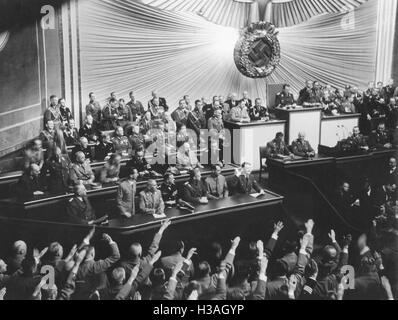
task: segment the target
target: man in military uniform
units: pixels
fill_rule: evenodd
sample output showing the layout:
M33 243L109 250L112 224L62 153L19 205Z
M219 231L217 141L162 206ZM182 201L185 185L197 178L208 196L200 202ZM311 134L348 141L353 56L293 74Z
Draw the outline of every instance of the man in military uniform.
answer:
M175 184L175 178L173 174L171 173L166 173L164 177L164 181L162 185L161 184L161 189L162 197L164 201L167 206L173 206L177 204L178 196L178 190Z
M48 185L49 191L53 194L65 194L68 190L69 185L70 169L71 164L69 158L63 156L60 148L56 146L54 155L49 159L47 160L43 170L47 174L49 175L48 180Z
M131 218L135 213L135 204L136 186L136 182L139 176L137 169L133 168L129 168L129 177L121 183L118 189L116 201L118 212L122 217Z
M252 105L252 101L249 97L249 95L247 91L244 91L243 93L243 97L241 101L241 102L249 111L252 108L253 104Z
M238 102L238 105L232 108L231 109L230 113L231 117L231 120L234 122L250 122L250 118L248 109L240 102Z
M45 124L49 121L53 121L54 125L54 126L58 128L61 124L61 114L59 109L58 100L57 96L53 95L50 98L50 104L44 114L44 124Z
M134 168L138 170L140 177L147 176L150 174L151 167L148 163L144 156L145 154L144 150L139 150L126 165L129 168Z
M79 133L79 137L84 137L91 142L97 142L99 135L98 125L94 122L94 118L90 113L86 118L84 126L80 128Z
M245 194L250 195L254 191L261 194L265 193L252 174L252 165L248 162L243 163L241 168L235 170L235 174L230 184L230 192L232 195L239 194Z
M199 162L196 154L193 150L192 152L189 142L185 142L181 148L179 150L177 156L177 167L181 170L191 170L197 167L202 168L202 166Z
M82 136L79 140L79 144L75 146L75 147L72 151L72 161L76 162L77 161L76 156L78 152L82 152L85 156L85 160L92 162L92 152L90 147L89 147L87 138L83 137Z
M224 130L224 125L222 115L222 110L219 109L215 111L213 116L208 120L208 130L215 130L220 133L220 132Z
M390 133L386 131L386 128L384 123L380 123L378 126L377 130L372 132L370 136L369 145L371 148L380 149L384 148L388 149L392 149L393 147L392 143L393 139Z
M59 99L58 104L61 117L60 116L61 124L61 125L65 125L64 126L68 124L69 120L73 119L73 116L71 110L66 105L66 101L64 98L60 98L62 99Z
M138 118L142 118L145 113L145 110L142 103L135 98L134 93L132 90L129 94L130 100L127 104L127 107L130 109L132 117L131 121L137 121Z
M202 129L206 128L205 117L205 116L202 110L203 106L201 100L197 100L196 102L195 100L195 108L188 115L187 124L187 128L193 130L197 135L199 138L201 129Z
M313 81L309 80L308 80L306 82L306 87L300 91L299 96L298 103L299 105L303 105L306 103L310 103L311 98L313 90Z
M152 93L152 101L151 99L148 103L148 109L150 109L154 104L154 100L155 98L159 99L159 105L165 110L163 111L168 111L169 109L166 99L162 97L160 97L157 91L158 90L153 90Z
M311 158L315 157L315 152L309 142L305 140L305 133L301 132L300 132L298 136L298 139L293 142L292 144L293 154L300 157Z
M102 109L100 104L96 99L96 97L94 93L92 91L89 95L89 98L90 100L87 106L86 107L86 116L91 115L96 125L99 125L101 122L101 117Z
M82 184L85 185L92 185L94 182L95 177L90 165L86 160L85 156L83 152L80 151L76 153L76 162L72 167L70 173L70 178L74 185Z
M141 212L144 214L157 215L163 215L165 207L164 204L161 193L157 187L157 182L152 179L148 181L146 189L140 193L139 207Z
M179 102L179 106L171 115L172 118L175 122L177 126L177 128L181 128L182 125L186 125L188 120L188 116L189 112L188 113L187 106L185 100L180 100Z
M252 121L256 121L261 120L269 121L271 118L271 116L267 107L262 106L262 100L259 98L258 97L255 101L255 105L249 110L249 115Z
M73 223L91 225L95 223L96 217L95 212L88 198L87 199L86 188L82 185L75 185L75 196L67 202L66 208L68 216Z
M369 149L368 145L367 140L364 135L362 135L358 126L357 126L353 128L353 132L352 136L348 138L348 139L352 141L354 146L359 149L367 150Z
M116 128L114 137L112 140L115 150L116 153L124 154L128 154L130 152L131 148L130 142L126 136L124 136L124 129L120 126Z
M55 128L53 119L46 122L46 124L45 129L41 132L39 138L42 142L45 149L50 149L54 143L55 133Z
M208 194L212 196L217 199L223 198L227 198L229 195L229 193L226 178L221 174L222 170L221 166L218 164L213 166L212 170L212 174L205 180L208 188Z
M294 98L293 94L290 93L290 86L289 84L285 84L283 87L283 91L277 94L276 96L275 107L278 108L284 107L286 106L293 105L294 103Z
M108 104L103 108L102 113L102 126L103 130L107 131L114 130L117 126L118 120L122 119L122 114L119 109L119 104L116 98L111 98Z
M182 199L185 201L196 205L201 204L208 204L208 189L206 183L202 180L201 173L200 169L196 168L196 169L192 170L190 174L190 180L186 183L184 185L182 189Z
M266 154L267 158L276 158L279 156L290 156L292 157L293 155L289 150L284 140L284 134L280 132L281 133L277 133L276 138L267 144L266 149Z
M132 134L129 138L131 147L133 152L133 154L140 150L144 149L145 145L145 141L144 136L141 132L140 134L140 128L138 125L134 125L132 129Z

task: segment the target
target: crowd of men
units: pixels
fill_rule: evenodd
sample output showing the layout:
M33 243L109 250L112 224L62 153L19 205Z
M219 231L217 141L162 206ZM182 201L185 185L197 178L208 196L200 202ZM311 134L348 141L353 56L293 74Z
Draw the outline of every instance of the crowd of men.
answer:
M329 242L314 250L314 220L309 220L298 234L285 238L283 221L276 223L269 239L262 238L246 247L238 236L232 240L229 247L223 247L220 243L208 241L208 251L195 248L186 248L183 241L178 240L169 248L172 255L164 256L159 249L163 236L171 221L164 221L149 247L144 249L139 242L131 243L122 257L118 245L107 233L94 238L95 228L84 238L80 245L76 243L68 253L58 241L41 250L29 247L24 241L16 241L10 249L10 255L0 260L0 300L163 300L361 300L392 300L398 298L397 257L397 217L396 213L389 222L396 228L389 232L391 242L382 244L378 239L379 223L375 222L371 233L362 235L355 239L349 234L338 234L332 229L329 234ZM108 256L102 260L96 257L96 247L100 245L108 247ZM48 278L44 270L54 269L54 285ZM283 250L274 250L281 235L287 240L281 244ZM348 260L357 262L353 265L355 272L347 272Z
M241 238L233 239L231 248L224 255L222 246L216 242L212 244L214 256L198 261L196 249L186 250L182 241L176 242L173 256L163 257L158 250L162 235L169 225L169 221L164 223L145 255L139 242L131 244L126 257L121 257L116 243L106 234L101 239L110 246L111 255L103 260L96 260L91 233L65 257L61 243L53 243L40 252L19 241L14 244L11 256L0 261L0 297L7 299L43 299L56 300L81 299L120 300L157 299L178 300L212 299L216 300L275 299L397 299L397 226L396 221L397 183L396 159L390 159L390 170L382 184L375 189L369 181L358 195L351 192L349 182L344 182L334 200L337 208L349 217L356 208L379 208L367 215L367 221L372 221L372 231L367 235L362 235L354 246L351 235L341 235L342 250L333 230L330 234L330 244L315 252L313 248L313 220L307 221L304 232L286 242L283 256L274 257L273 251L284 224L277 223L273 234L265 246L261 239L246 249L251 259L240 261L234 257ZM166 100L154 91L146 109L131 93L128 103L112 94L103 108L97 100L94 93L90 94L84 125L79 129L65 100L52 96L44 116L45 128L38 138L33 140L24 151L24 173L17 185L17 195L22 198L29 198L47 193L58 194L75 193L66 206L68 219L79 224L95 225L103 222L102 213L96 213L87 196L87 190L106 184L117 184L116 207L118 217L128 219L139 213L162 218L167 208L177 207L184 210L191 210L197 205L238 194L265 193L253 175L251 163L244 163L228 181L222 174L223 163L220 157L211 168L212 174L204 180L197 152L201 129L207 129L222 133L224 129L224 121L245 122L275 119L275 111L263 106L262 99L251 100L246 91L240 99L234 93L226 100L221 96L215 96L209 105L203 97L192 106L189 95L184 97L175 111L171 112ZM383 148L391 149L393 145L391 130L396 128L398 91L391 82L388 86L370 84L366 93L349 87L339 92L309 81L296 102L287 85L276 97L276 107L292 106L296 103L308 107L321 103L328 114L359 112L368 120L377 116L384 118L375 131L367 135L357 126L344 143L360 150ZM267 158L290 157L313 158L315 151L302 131L290 147L286 144L283 133L278 133L273 141L267 144ZM165 146L167 153L176 152L176 166L149 162L148 146L159 140L158 146ZM354 290L347 290L347 277L341 271L353 246L360 254L357 258ZM40 273L42 265L54 266L56 273L56 286L48 288ZM181 186L176 185L175 176L182 171L189 172L189 180ZM106 161L99 174L95 174L91 166L94 161ZM146 189L137 192L137 182L143 179L147 181ZM125 178L121 179L121 164L123 159L127 160ZM381 241L378 233L387 231L389 242ZM161 155L163 150L151 149L152 158ZM340 99L354 104L354 108L338 103ZM177 141L176 147L166 141L171 137ZM158 187L157 178L163 178L163 183Z

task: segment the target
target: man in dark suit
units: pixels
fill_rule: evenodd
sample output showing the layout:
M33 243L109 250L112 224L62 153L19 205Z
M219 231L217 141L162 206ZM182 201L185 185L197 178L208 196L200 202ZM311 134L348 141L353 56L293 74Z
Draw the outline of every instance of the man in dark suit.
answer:
M86 118L85 124L79 131L79 136L81 137L85 137L88 141L95 142L98 140L99 135L99 131L96 123L94 123L94 119L92 115L90 113Z
M92 206L87 196L86 188L82 185L75 185L75 196L68 201L66 208L68 216L73 223L82 224L92 225L96 219L95 211Z
M236 170L235 175L232 180L230 184L230 190L232 194L250 194L254 191L261 194L265 194L265 192L260 186L257 182L252 174L251 175L252 169L252 165L246 162L242 164L242 168Z
M142 247L140 243L134 243L129 247L128 252L128 258L120 263L120 266L125 269L126 273L126 277L130 277L131 272L136 265L144 266L144 264L148 264L153 258L159 248L159 244L163 236L164 231L170 226L171 222L170 220L165 220L161 225L160 229L155 235L146 255L142 257L143 251Z
M190 172L190 180L186 183L184 185L182 189L182 199L185 201L196 205L201 204L208 204L208 197L207 184L202 180L200 168L196 168Z
M313 81L309 80L307 80L306 83L306 87L300 91L299 96L298 103L299 105L303 105L305 103L309 103L311 100L311 98L313 90Z
M120 258L120 254L118 246L109 235L103 233L102 239L108 244L110 251L110 255L103 260L95 260L95 248L88 244L86 248L86 254L84 262L81 265L76 276L76 282L77 284L74 296L74 300L88 300L90 295L99 287L104 286L107 281L106 273Z
M127 218L131 218L135 213L135 204L136 186L136 182L139 176L137 169L133 168L129 168L129 177L119 185L116 202L119 214Z
M166 277L170 276L174 268L179 262L182 262L186 259L183 257L184 249L185 251L185 246L183 241L176 241L173 245L171 250L172 254L170 256L162 257L160 260L160 267L165 271L166 275ZM192 276L194 272L193 264L190 264L189 269L188 271L190 276Z
M396 201L397 199L398 174L397 165L397 161L394 157L389 160L389 166L388 171L385 178L383 182L384 188L388 196L390 201Z
M22 176L18 182L17 187L17 193L18 197L23 198L30 198L34 196L39 196L45 194L43 193L45 186L40 176L41 172L40 167L36 164L31 164L30 166Z

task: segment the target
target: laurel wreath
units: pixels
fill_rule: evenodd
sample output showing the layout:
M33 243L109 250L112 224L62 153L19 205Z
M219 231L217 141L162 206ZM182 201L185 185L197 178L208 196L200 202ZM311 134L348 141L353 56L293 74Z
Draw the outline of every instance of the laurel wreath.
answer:
M241 30L241 35L235 47L234 55L235 63L240 72L246 76L252 78L264 78L270 75L280 63L281 53L280 44L277 37L278 33L275 28L275 26L268 22L256 22ZM266 39L272 49L272 54L269 63L261 67L257 67L249 58L249 55L255 43L261 39Z

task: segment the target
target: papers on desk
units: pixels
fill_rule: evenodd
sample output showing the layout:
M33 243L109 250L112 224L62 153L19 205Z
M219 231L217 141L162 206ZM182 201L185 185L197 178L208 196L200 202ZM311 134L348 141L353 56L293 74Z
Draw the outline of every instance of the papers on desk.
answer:
M164 214L155 214L152 216L156 219L164 219L168 217Z
M250 194L250 196L256 199L264 195L264 193L253 193L255 194Z

